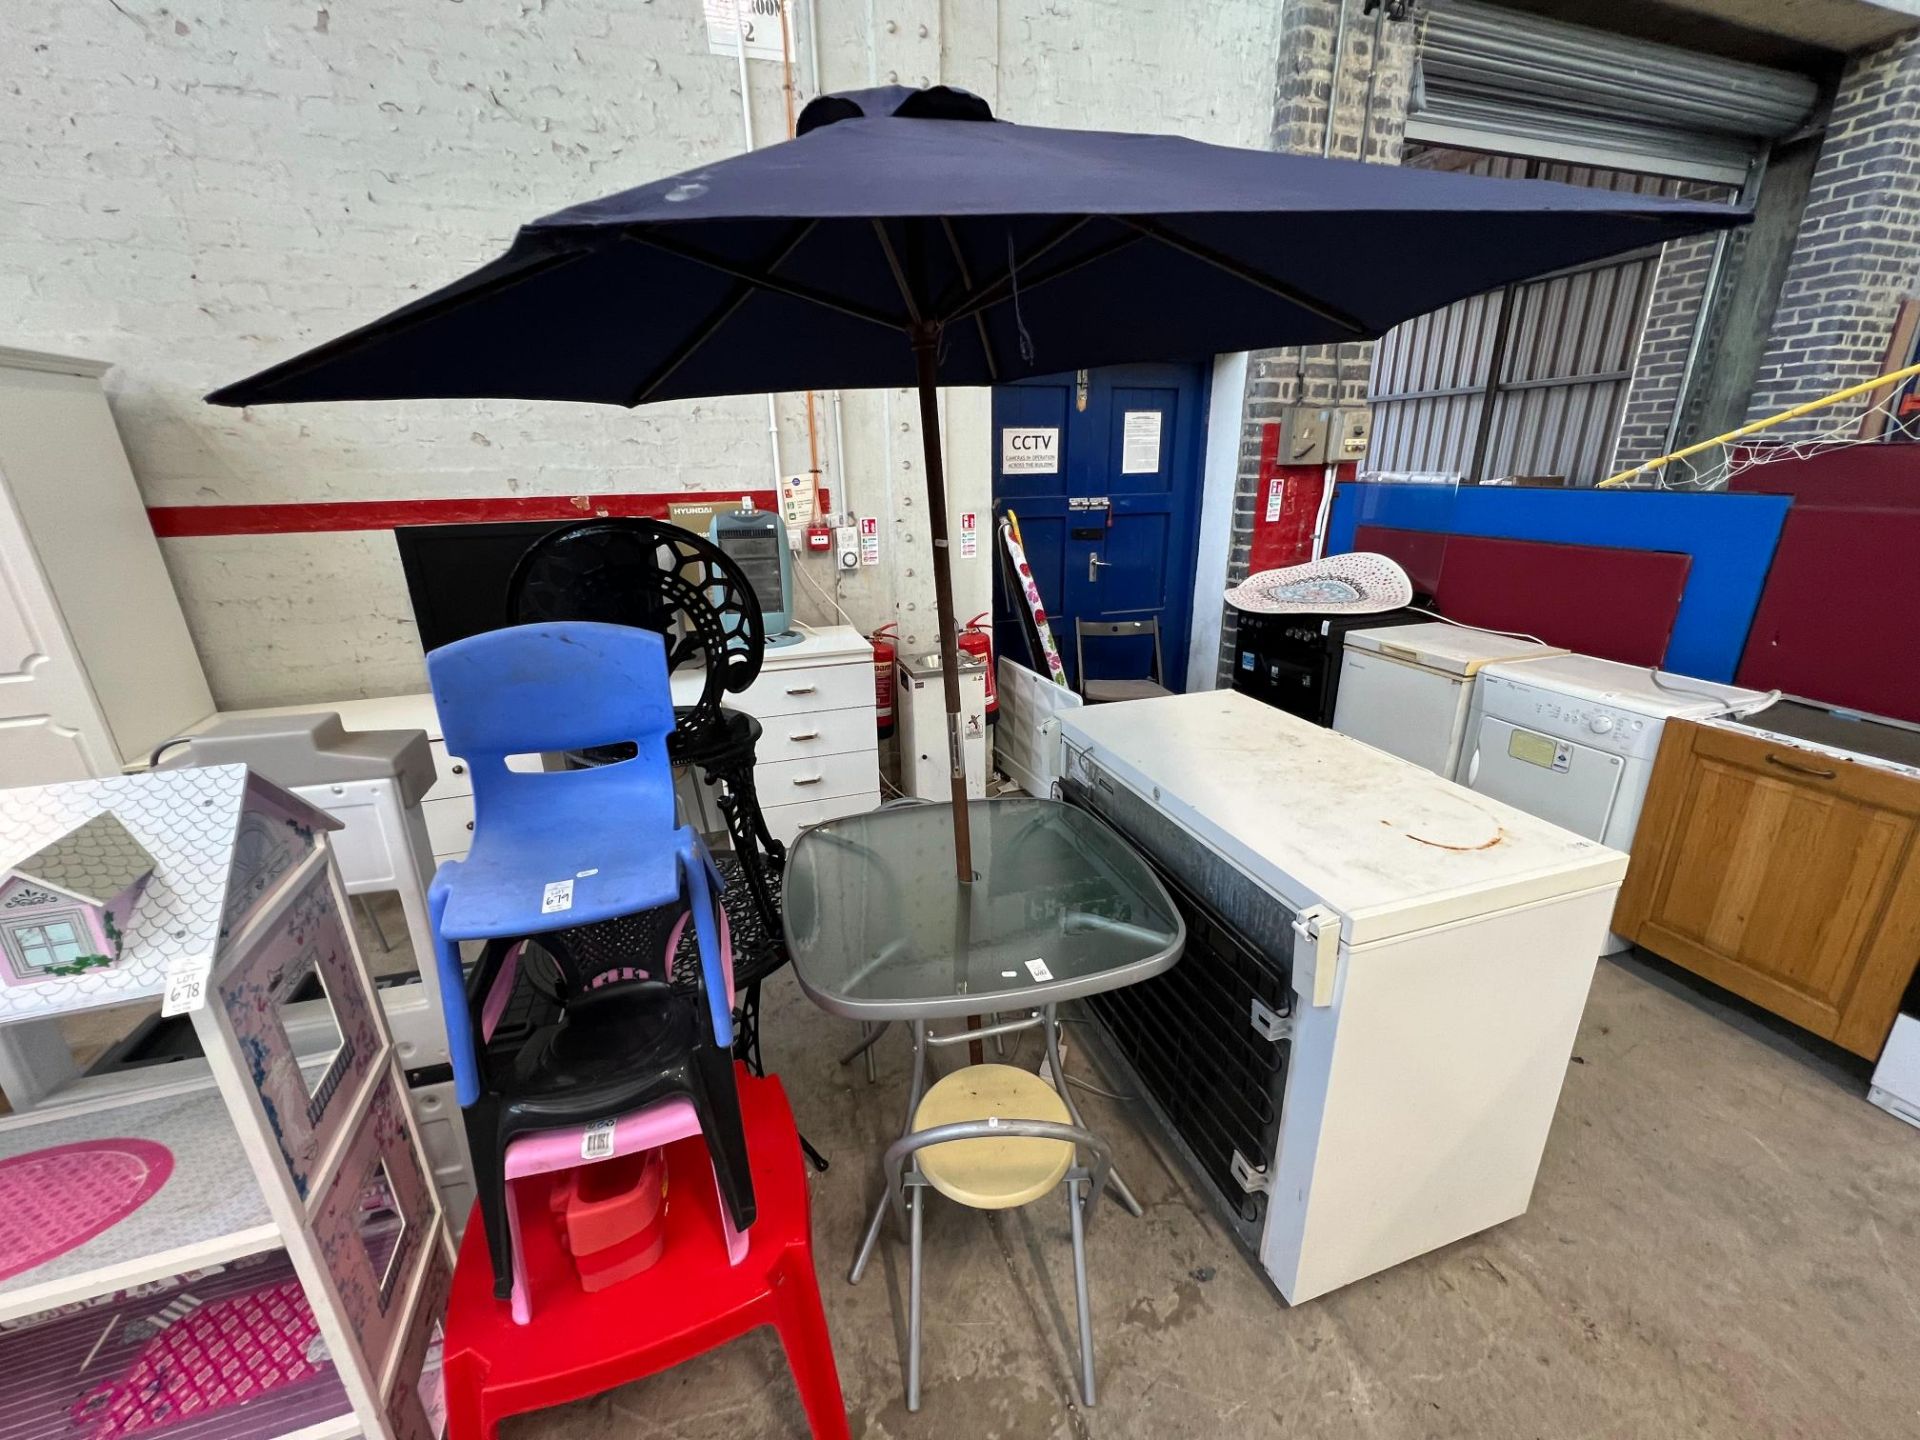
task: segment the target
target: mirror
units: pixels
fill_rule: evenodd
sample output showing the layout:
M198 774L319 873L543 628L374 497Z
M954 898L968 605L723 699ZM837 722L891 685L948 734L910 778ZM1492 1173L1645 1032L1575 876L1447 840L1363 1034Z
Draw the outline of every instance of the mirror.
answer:
M389 1292L395 1276L405 1224L384 1158L376 1159L363 1181L357 1204L356 1230L383 1296Z

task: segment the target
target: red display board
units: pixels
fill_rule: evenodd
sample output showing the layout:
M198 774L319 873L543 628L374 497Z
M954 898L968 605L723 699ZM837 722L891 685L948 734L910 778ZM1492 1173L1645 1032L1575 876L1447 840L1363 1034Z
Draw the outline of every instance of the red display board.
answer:
M1362 525L1356 529L1355 548L1387 554L1403 564L1417 588L1431 590L1437 611L1463 624L1528 634L1568 650L1636 665L1658 665L1664 657L1690 569L1692 557L1680 553L1469 536Z

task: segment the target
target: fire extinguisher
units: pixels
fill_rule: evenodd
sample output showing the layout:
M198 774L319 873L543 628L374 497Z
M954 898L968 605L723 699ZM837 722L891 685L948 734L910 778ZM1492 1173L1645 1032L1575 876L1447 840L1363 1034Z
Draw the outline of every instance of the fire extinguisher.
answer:
M992 724L997 714L997 700L995 670L992 651L991 631L980 623L987 619L987 612L983 612L969 620L959 633L957 643L961 650L981 657L985 666L985 711L988 722Z
M878 629L869 637L873 652L874 680L878 734L881 739L891 737L895 731L896 648L893 642L885 637L895 632L896 626L889 624Z

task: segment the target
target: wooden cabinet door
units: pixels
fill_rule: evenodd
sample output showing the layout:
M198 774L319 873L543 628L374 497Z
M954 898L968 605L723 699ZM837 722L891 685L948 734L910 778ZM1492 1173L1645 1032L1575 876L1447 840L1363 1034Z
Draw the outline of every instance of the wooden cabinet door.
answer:
M1709 725L1668 721L1614 920L1616 930L1653 951L1860 1055L1878 1056L1920 953L1920 780Z

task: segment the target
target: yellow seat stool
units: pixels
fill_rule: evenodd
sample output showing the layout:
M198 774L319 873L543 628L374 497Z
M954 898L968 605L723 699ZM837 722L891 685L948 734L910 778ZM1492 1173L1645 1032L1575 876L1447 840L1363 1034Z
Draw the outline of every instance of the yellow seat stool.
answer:
M1021 1207L1052 1191L1065 1177L1074 1160L1074 1146L1069 1141L1009 1136L957 1140L930 1146L919 1152L917 1165L929 1184L950 1199L975 1209L1005 1209ZM1035 1073L1005 1065L979 1063L946 1076L929 1089L915 1112L911 1131L917 1133L950 1124L1028 1119L1072 1126L1073 1119L1060 1095Z
M910 1247L907 1393L909 1411L919 1409L922 1229L925 1191L930 1188L970 1209L1001 1210L1025 1206L1065 1183L1071 1219L1084 1403L1094 1405L1093 1357L1084 1237L1111 1168L1106 1144L1077 1124L1061 1093L1035 1073L1005 1065L978 1064L953 1072L929 1088L914 1111L911 1132L889 1148L885 1161L890 1194L907 1219ZM1076 1163L1083 1150L1092 1164Z

